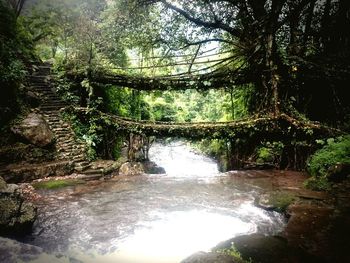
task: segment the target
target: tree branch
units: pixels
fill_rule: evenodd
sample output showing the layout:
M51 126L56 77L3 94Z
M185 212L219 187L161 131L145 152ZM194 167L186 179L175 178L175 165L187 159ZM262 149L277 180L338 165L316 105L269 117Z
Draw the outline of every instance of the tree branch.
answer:
M164 0L159 1L161 2L167 7L173 10L181 15L188 20L195 24L206 28L219 29L223 30L236 37L240 37L241 33L240 30L231 27L225 24L224 24L220 21L210 22L204 21L198 18L193 17L193 16L184 10L173 5Z

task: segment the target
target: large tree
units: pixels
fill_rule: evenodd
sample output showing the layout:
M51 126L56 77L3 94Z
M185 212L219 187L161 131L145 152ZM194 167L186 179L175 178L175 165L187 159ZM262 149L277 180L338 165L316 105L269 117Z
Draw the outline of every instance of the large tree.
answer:
M158 41L173 48L198 46L211 42L219 42L221 46L238 54L235 58L244 58L244 63L231 63L231 69L236 73L232 79L233 84L254 83L255 91L252 97L251 104L251 111L268 111L277 114L291 102L300 110L307 112L305 105L314 97L318 96L315 91L305 86L306 79L327 75L333 82L340 78L349 80L349 63L341 64L342 71L337 69L339 54L349 59L349 33L346 29L349 24L349 2L345 0L234 0L217 0L213 1L203 0L190 1L186 0L171 1L165 0L137 0L139 5L152 5L161 10L160 20L164 20L165 24ZM335 87L333 96L341 97L337 93L340 87ZM329 57L328 62L320 59L325 56ZM323 88L327 90L333 89L329 86ZM321 93L324 97L328 97L326 93ZM303 94L302 98L298 96L299 92ZM337 105L327 105L331 108ZM311 81L309 85L316 84Z

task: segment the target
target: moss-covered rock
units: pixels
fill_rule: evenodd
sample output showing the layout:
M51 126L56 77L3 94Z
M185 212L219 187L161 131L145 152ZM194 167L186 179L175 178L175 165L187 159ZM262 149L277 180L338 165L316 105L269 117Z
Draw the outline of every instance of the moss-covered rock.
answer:
M25 200L21 192L18 187L14 187L14 185L7 185L6 187L0 190L0 235L20 235L25 234L31 231L32 227L37 215L37 208L31 203Z
M69 186L73 186L79 184L84 183L84 181L77 179L69 179L65 180L61 179L63 180L52 180L37 182L33 183L33 187L36 189L56 189Z
M257 206L266 210L276 211L281 212L285 212L287 208L292 202L296 200L296 196L291 193L287 192L275 191L276 192L271 192L260 195L255 201Z
M314 261L314 258L300 249L289 245L286 239L279 236L263 236L265 235L254 233L256 234L245 235L239 236L226 241L222 242L215 247L214 250L221 250L230 249L233 245L237 251L245 262L275 263L288 262L320 262L318 261Z

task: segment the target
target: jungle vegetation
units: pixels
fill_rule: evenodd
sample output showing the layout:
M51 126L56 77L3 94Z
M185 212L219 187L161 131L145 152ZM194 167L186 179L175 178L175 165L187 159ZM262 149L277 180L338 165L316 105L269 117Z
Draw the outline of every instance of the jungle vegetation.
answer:
M21 85L28 66L36 61L52 61L58 93L73 105L133 119L170 122L233 121L264 114L276 116L282 113L301 121L316 121L345 133L349 132L349 114L350 102L347 89L350 78L350 2L346 0L201 0L197 1L141 0L56 0L1 0L0 33L1 46L0 83L5 95L1 97L1 121L20 112ZM315 140L296 137L251 137L241 138L225 138L197 141L197 146L220 160L224 169L238 168L250 163L267 164L276 168L305 169L307 161L311 154L323 146ZM93 148L93 158L118 158L125 135L116 133L110 128L102 128L98 120L83 120L76 116L70 116L78 132ZM311 160L312 173L315 165Z

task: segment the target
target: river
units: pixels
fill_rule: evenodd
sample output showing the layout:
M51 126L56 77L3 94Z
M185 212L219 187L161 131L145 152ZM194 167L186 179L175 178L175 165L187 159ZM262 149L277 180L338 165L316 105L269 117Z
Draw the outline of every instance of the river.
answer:
M107 262L136 263L179 262L186 257L199 250L207 251L219 242L238 235L257 232L269 235L279 233L284 227L286 222L283 216L274 212L268 212L254 206L254 198L265 190L261 185L242 180L238 180L228 174L219 174L215 161L196 153L181 140L165 145L155 142L150 151L150 159L166 169L166 175L146 175L127 177L116 177L111 180L99 183L91 183L54 190L41 190L40 194L45 198L38 204L39 217L34 226L34 233L26 239L27 243L41 247L49 254L59 254L69 258L73 262Z

